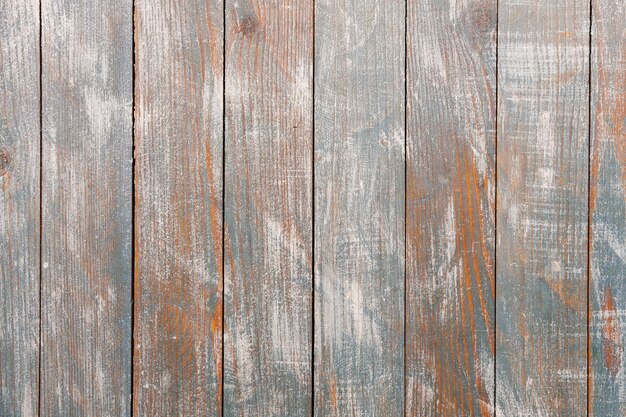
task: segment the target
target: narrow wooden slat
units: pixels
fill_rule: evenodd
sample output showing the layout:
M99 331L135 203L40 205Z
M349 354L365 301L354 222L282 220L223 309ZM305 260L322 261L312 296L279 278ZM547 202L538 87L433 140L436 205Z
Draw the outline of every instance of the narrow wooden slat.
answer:
M42 161L42 297L41 416L68 416L73 415L124 416L130 414L131 390L131 276L132 158L132 2L128 0L64 0L56 1L42 0Z
M225 281L225 380L224 416L310 416L311 389L312 287L312 98L313 0L226 0L226 62Z
M404 207L405 203L404 116L405 2L401 0L368 1L318 0L315 6L315 310L315 387L314 402L315 416L400 416L404 408Z
M496 33L497 9L495 0L475 0L463 3L435 0L408 0L407 133L407 331L406 356L407 416L492 416L494 403L494 312L495 129Z
M219 416L221 411L222 349L222 175L223 107L223 4L221 0L211 1L198 0L167 2L137 0L135 20L136 51L135 108L136 183L135 204L135 311L134 416Z
M497 266L496 409L499 416L584 416L587 411L586 313L588 184L588 106L589 2L581 0L501 0L499 4L497 206Z
M591 347L590 376L590 416L626 416L626 357L623 349L626 344L626 27L626 3L612 0L594 0L592 4L592 21L591 102L591 128L590 239L590 305L591 309L590 324Z
M0 416L36 416L38 412L39 306L40 188L39 57L39 2L35 0L3 0L0 4Z

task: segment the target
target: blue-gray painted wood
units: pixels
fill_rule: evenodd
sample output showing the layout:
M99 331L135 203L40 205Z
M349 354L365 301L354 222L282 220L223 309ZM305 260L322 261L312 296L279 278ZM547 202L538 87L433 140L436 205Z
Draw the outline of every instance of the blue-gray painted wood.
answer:
M311 411L312 377L312 144L313 0L226 0L226 20L225 247L224 416L309 416Z
M494 263L495 235L494 231L495 213L496 32L497 14L496 0L475 0L464 2L449 0L408 0L407 133L407 281L406 372L407 416L492 416L494 412L494 364L495 282Z
M606 0L568 0L371 0L367 2L342 0L197 0L159 3L146 0L6 0L0 3L0 416L130 415L143 416L368 416L372 415L505 416L616 416L626 413L625 354L626 153L625 112L626 71L625 4ZM495 34L498 17L498 100L495 104ZM136 177L132 171L133 115L136 123ZM43 67L39 68L40 5ZM135 218L135 260L132 256L133 214ZM133 295L135 344L131 346ZM497 106L497 159L494 127ZM40 115L39 75L43 85Z
M587 414L587 276L588 146L589 2L585 0L499 0L498 70L497 227L497 259L496 412L500 416L582 416Z
M42 287L41 416L129 416L131 403L131 312L132 164L132 0L42 0Z
M136 0L135 5L135 146L136 158L135 173L135 298L134 417L200 416L215 417L221 416L222 380L222 253L223 27L223 1L190 0L173 2Z
M316 0L315 5L315 263L315 350L314 411L316 416L401 416L404 408L404 205L405 133L404 118L405 2L401 0L379 0L364 2L341 0Z
M626 24L626 3L612 0L593 0L592 5L591 115L590 249L590 380L589 416L626 416L626 357L624 350L626 343Z
M38 415L39 303L40 191L39 66L39 2L35 0L3 0L0 4L0 416L33 417Z

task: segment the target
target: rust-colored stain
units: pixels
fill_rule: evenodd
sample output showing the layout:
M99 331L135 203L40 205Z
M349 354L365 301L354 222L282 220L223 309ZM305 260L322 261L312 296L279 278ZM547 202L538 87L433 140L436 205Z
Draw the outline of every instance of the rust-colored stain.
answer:
M623 346L621 330L619 320L616 309L615 301L610 287L605 287L603 295L602 315L603 319L603 348L606 369L607 368L615 378L622 364L623 352L624 348Z

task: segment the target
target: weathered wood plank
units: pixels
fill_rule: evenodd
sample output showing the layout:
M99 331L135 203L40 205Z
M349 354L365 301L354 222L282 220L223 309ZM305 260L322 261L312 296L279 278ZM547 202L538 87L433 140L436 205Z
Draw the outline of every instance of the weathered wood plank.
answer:
M626 341L626 26L626 3L612 0L594 0L592 4L592 21L591 102L591 127L590 240L590 310L591 359L590 364L590 416L626 416L626 357L623 352Z
M161 2L138 0L136 4L135 26L136 46L135 90L136 110L135 141L136 151L135 318L134 416L219 416L221 411L222 368L222 215L223 69L223 2L198 0L179 2Z
M35 0L3 0L0 4L0 416L38 416L39 307L40 190L39 55L39 2Z
M404 116L405 2L401 0L353 1L342 0L317 0L315 7L315 315L315 377L314 410L318 416L398 416L404 413L404 204L404 149L405 145Z
M43 148L42 201L42 315L41 416L89 415L108 416L130 416L131 390L131 288L132 182L132 2L128 0L105 1L62 0L42 2L42 143Z
M588 151L588 106L589 2L581 0L500 0L499 5L497 204L497 265L496 412L502 416L581 416L587 413L586 342L587 309L586 294L587 279Z
M469 2L408 0L407 65L407 305L406 352L407 416L493 416L494 352L494 309L495 131L496 35L497 9L495 0L474 0Z
M313 1L289 0L226 0L226 95L225 260L225 383L224 416L309 416L311 403L312 273L312 125Z

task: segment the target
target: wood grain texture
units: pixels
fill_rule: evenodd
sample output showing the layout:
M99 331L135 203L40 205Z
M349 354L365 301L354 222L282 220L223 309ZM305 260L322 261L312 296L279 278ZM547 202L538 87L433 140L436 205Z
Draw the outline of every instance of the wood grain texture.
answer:
M224 416L310 416L311 391L312 283L312 125L313 1L289 0L226 0L226 133L225 260L225 383Z
M42 315L41 416L76 416L80 415L123 416L130 415L131 303L132 133L132 2L127 0L105 1L46 1L42 2L42 143L43 148L42 209Z
M626 3L607 0L593 0L592 7L591 113L591 125L590 244L590 348L590 416L626 416L626 357L623 352L626 340L626 72Z
M223 76L223 2L201 0L162 2L138 0L135 5L136 66L135 99L136 192L135 197L135 305L134 416L219 416L221 411L222 367L222 204Z
M494 312L495 135L496 31L497 9L495 0L477 0L466 2L431 0L408 0L407 131L407 285L406 368L407 416L492 416L494 403Z
M405 2L400 0L353 1L317 0L315 7L315 295L315 372L314 409L317 416L398 416L403 414L404 402L404 194L404 114Z
M588 106L589 2L580 0L500 0L499 5L497 203L497 271L496 412L502 416L581 416L587 413L586 315L588 182Z
M0 4L0 416L38 416L39 311L40 183L39 63L39 2L35 0L3 0Z

